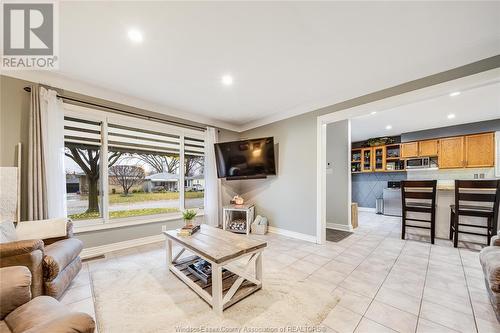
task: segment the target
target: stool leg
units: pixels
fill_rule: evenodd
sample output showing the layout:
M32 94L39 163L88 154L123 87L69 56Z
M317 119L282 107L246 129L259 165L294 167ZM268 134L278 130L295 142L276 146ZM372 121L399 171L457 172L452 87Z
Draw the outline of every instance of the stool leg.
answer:
M450 217L449 234L449 240L452 240L453 238L453 228L454 218L454 214L453 210L450 210Z
M488 217L487 220L487 245L489 246L490 244L493 231L493 228L492 217Z
M403 210L402 223L402 228L401 239L405 240L405 228L406 220L405 213Z
M454 215L454 222L453 220L454 226L454 247L457 248L458 246L458 229L459 215L460 214L456 213Z
M434 244L435 240L435 225L434 216L431 220L431 244Z

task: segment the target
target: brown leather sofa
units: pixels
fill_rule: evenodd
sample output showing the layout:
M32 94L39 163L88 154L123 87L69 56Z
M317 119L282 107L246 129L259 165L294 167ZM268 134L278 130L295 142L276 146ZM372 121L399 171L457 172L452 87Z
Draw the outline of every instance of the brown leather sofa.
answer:
M80 256L83 246L81 241L73 237L72 222L68 221L66 225L66 236L41 240L23 240L0 244L0 267L21 266L25 266L30 270L32 278L31 289L32 296L35 297L42 295L47 295L59 299L79 272L82 266Z
M491 245L483 249L480 254L480 261L484 272L486 288L488 292L491 303L495 311L498 320L500 323L500 231L499 234L491 239Z
M41 296L31 299L31 274L28 268L21 266L13 266L11 267L0 268L0 333L92 333L95 329L95 323L92 317L87 314L70 312L60 303L52 297L45 296Z

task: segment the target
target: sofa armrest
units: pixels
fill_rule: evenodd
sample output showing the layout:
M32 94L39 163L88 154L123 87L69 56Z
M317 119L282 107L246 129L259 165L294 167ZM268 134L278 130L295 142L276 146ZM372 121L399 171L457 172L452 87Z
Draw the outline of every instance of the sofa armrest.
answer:
M46 246L44 258L43 260L44 274L45 281L51 281L55 279L61 271L65 269L73 260L79 256L83 248L83 243L79 239L71 238L56 242L50 245Z
M36 250L39 250L43 252L44 248L44 244L42 240L20 240L22 241L17 241L5 243L0 244L0 259L3 258L29 253Z
M12 266L8 267L0 268L0 320L2 320L11 312L20 306L30 301L31 297L31 274L28 268L23 266Z

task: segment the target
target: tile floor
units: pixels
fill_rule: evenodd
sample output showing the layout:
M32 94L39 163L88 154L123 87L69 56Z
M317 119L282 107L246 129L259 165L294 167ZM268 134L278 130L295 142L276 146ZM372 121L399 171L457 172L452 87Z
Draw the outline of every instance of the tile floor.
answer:
M268 248L265 252L264 263L264 273L287 268L292 269L303 281L312 280L327 283L331 289L331 294L339 303L327 314L322 323L329 332L416 332L420 333L445 332L485 333L490 332L500 332L500 327L488 299L478 258L478 252L463 248L455 249L448 240L439 240L432 246L427 242L400 239L400 218L386 217L360 211L360 225L353 235L337 243L329 242L322 246L270 234L263 236L268 242ZM95 314L91 278L91 272L100 269L108 263L125 259L129 256L163 251L162 244L158 243L107 254L105 259L93 260L85 263L81 272L63 297L62 302L72 310L86 312L99 321L99 313Z

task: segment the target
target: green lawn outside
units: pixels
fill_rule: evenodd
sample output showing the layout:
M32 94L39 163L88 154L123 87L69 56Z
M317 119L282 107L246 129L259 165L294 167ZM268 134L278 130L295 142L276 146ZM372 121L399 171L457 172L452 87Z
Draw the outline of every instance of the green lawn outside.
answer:
M112 204L129 203L149 201L170 200L174 200L179 199L179 192L140 192L138 193L131 193L127 196L123 196L122 194L109 194L109 203ZM199 198L203 198L205 192L185 192L185 198L188 199ZM87 196L86 195L82 195L81 198L86 200Z
M139 209L116 211L109 212L109 214L111 219L117 218L121 218L137 216L149 215L162 214L168 213L179 212L179 208L148 208L144 209ZM67 216L73 220L77 220L92 219L99 218L99 212L93 212L87 213L74 214Z

